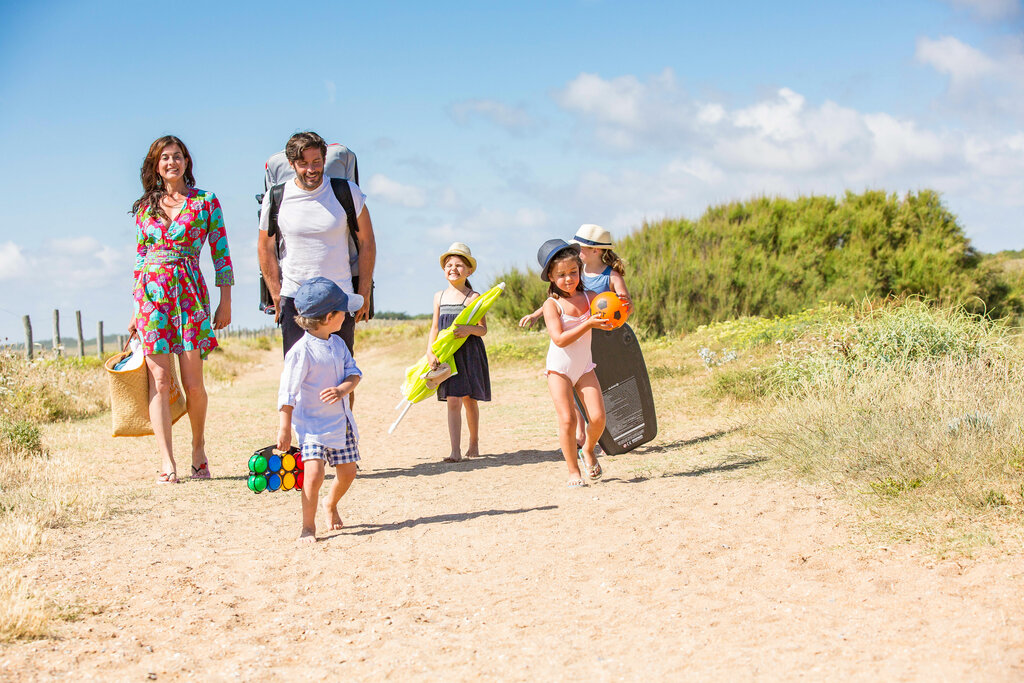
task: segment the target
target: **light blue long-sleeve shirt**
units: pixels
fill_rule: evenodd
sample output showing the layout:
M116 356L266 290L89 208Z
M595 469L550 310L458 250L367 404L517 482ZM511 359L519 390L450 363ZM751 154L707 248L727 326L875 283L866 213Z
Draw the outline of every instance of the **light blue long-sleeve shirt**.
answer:
M343 340L335 334L324 340L307 333L286 353L278 397L278 407L286 405L293 406L292 422L299 437L300 450L305 444L317 444L331 448L343 448L346 444L346 425L351 423L354 440L358 441L358 431L350 409L348 396L333 404L322 402L319 395L323 389L337 386L350 376L363 376Z

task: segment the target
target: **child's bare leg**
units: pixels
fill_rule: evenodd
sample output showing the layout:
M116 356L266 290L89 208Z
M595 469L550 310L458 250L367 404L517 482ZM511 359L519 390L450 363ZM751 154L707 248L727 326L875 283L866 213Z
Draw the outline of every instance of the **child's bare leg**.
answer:
M585 427L587 423L583 415L574 400L573 403L577 424L575 432L576 436L576 443L578 448L582 447L585 443L586 437Z
M343 528L343 523L337 508L339 502L351 485L357 474L357 463L346 463L335 466L336 477L324 502L324 510L328 520L328 529L333 530L339 530Z
M468 396L461 399L465 408L466 418L469 434L469 445L466 453L466 457L479 457L479 403L474 399Z
M446 462L457 462L462 459L461 448L461 417L462 397L447 397L447 409L448 427L451 445L451 454L443 460Z
M605 429L606 417L602 393L595 374L592 370L581 377L576 386L588 415L590 419L585 431L586 439L582 448L584 461L590 467L599 464L594 452L598 440Z
M315 522L319 490L324 480L324 461L317 459L304 460L304 477L302 493L302 514L303 520L301 533L298 539L301 542L316 542L316 527Z
M575 427L575 415L572 404L572 386L566 376L555 373L549 373L547 377L549 390L556 410L560 446L569 471L569 483L580 481L582 477L578 464L574 437Z

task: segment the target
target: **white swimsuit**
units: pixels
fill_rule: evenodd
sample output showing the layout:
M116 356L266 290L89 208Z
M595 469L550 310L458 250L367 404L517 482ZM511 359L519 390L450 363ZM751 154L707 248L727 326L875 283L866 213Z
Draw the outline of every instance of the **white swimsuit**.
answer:
M545 374L556 373L566 376L574 386L584 374L594 369L597 365L592 361L591 344L591 330L587 330L579 339L564 347L557 346L554 341L550 342L546 360L546 367ZM565 313L557 299L554 300L559 310L563 331L568 331L584 323L590 316L589 309L579 316L570 316ZM585 292L589 304L590 298L589 294Z

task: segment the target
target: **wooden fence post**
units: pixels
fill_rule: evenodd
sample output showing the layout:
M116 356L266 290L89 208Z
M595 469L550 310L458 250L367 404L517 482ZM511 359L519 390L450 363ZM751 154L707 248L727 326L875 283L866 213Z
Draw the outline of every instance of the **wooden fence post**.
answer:
M34 350L33 345L33 340L31 322L29 315L22 316L25 330L26 348L26 358L30 360L32 359Z
M97 356L102 359L104 355L104 340L103 321L101 320L97 322Z
M59 310L54 308L53 317L53 334L52 345L55 356L60 356L61 351L60 350L61 343L60 338L60 329Z
M122 350L124 347L124 336L122 335L117 335L117 346L118 350Z
M79 358L83 358L85 354L84 345L84 337L83 333L81 311L75 311L75 312L78 341L78 354Z

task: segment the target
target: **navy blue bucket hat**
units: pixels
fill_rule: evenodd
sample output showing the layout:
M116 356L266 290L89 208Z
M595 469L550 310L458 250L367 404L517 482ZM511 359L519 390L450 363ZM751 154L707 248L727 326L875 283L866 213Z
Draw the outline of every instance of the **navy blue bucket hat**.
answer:
M543 243L538 251L537 258L541 269L540 276L543 281L549 281L548 272L548 266L553 259L558 253L567 249L572 251L578 255L581 247L577 244L570 244L561 239L556 239L547 240Z
M296 293L294 299L294 303L298 314L306 318L319 318L335 311L354 313L360 309L363 303L363 297L358 294L347 294L334 282L327 278L318 276L310 279L303 283Z

